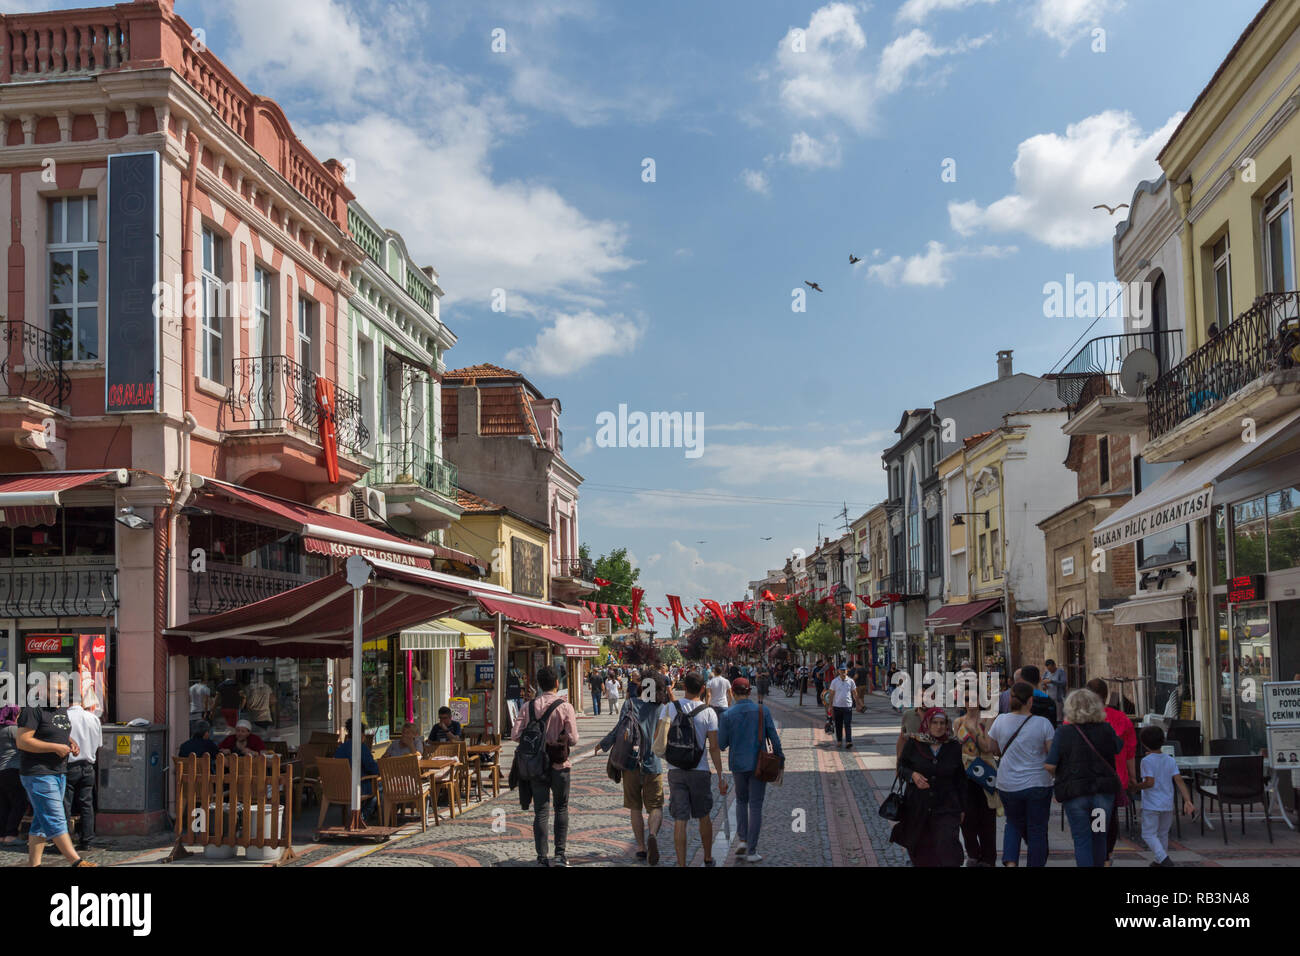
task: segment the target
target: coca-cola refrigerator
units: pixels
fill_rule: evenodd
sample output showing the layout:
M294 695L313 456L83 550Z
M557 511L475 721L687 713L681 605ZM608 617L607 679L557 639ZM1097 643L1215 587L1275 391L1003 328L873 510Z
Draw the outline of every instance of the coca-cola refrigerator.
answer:
M48 675L57 674L67 675L71 682L76 670L76 633L38 632L22 632L20 641L26 677L24 689L28 691L38 691L43 694L48 685ZM37 673L47 675L45 681L33 681L31 676ZM24 701L29 704L43 704L43 700ZM70 683L68 687L69 693L74 685Z

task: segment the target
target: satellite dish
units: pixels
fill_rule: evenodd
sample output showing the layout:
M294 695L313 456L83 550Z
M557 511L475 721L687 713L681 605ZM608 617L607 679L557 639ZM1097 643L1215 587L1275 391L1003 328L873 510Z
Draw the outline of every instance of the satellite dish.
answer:
M1147 387L1155 381L1159 374L1159 360L1153 352L1144 348L1138 348L1131 352L1124 358L1119 374L1120 385L1124 394L1131 397L1142 397Z

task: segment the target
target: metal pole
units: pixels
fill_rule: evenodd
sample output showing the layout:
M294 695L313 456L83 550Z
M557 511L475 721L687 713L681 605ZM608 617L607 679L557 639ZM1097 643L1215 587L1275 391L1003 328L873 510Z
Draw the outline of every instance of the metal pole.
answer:
M358 587L353 590L353 632L352 665L353 693L351 723L351 809L349 829L362 829L364 825L361 812L361 697L364 692L361 683L363 590Z

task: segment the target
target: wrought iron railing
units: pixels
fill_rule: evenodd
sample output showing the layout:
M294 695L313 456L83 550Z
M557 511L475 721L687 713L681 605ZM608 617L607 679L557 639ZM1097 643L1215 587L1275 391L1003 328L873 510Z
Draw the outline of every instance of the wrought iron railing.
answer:
M1300 343L1300 292L1271 293L1257 298L1251 308L1181 362L1162 375L1148 391L1148 420L1150 439L1155 440L1197 413L1217 407L1255 380L1269 372L1298 367L1297 348Z
M594 563L589 559L565 558L552 560L552 577L571 578L591 582L595 574Z
M456 465L431 454L420 444L413 442L390 442L377 445L378 475L372 475L372 484L417 484L446 498L456 500L458 487L458 470Z
M1137 349L1146 349L1157 356L1160 373L1167 372L1183 359L1183 338L1181 330L1166 330L1105 336L1092 339L1065 365L1057 376L1057 394L1073 415L1080 405L1100 394L1118 394L1122 392L1119 375L1124 360Z
M30 398L58 408L65 404L70 394L70 380L64 368L67 340L56 336L48 331L20 321L0 320L0 334L3 338L3 352L0 356L0 385L6 398Z
M276 573L241 567L227 567L217 564L209 564L204 572L190 571L189 590L189 612L192 617L219 613L241 607L284 592L314 580L311 576Z
M876 583L877 594L894 593L909 596L925 595L926 591L925 573L920 569L914 570L895 570L888 573Z
M233 361L233 387L228 401L231 421L256 429L273 429L295 426L316 434L320 425L320 407L316 397L316 373L284 355L239 358ZM334 390L336 435L340 447L355 455L369 444L370 436L362 415L361 401L357 396L336 384Z
M38 566L0 568L0 616L11 618L84 616L108 617L118 605L114 587L115 568L111 566L89 567Z

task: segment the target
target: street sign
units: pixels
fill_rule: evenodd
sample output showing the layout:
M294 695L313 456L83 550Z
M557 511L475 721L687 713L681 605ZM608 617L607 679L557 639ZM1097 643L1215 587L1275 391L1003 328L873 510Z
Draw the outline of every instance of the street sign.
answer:
M1300 727L1271 727L1267 728L1269 759L1274 770L1283 769L1300 770Z
M1300 681L1288 681L1286 682L1267 682L1263 683L1266 723L1270 725L1300 725Z

